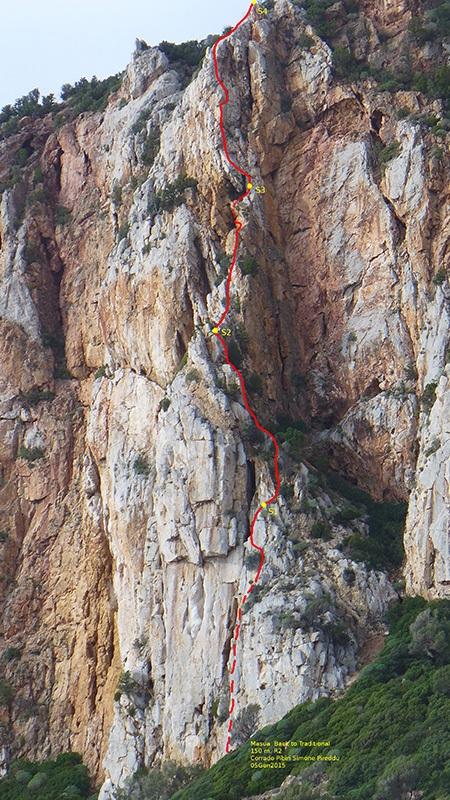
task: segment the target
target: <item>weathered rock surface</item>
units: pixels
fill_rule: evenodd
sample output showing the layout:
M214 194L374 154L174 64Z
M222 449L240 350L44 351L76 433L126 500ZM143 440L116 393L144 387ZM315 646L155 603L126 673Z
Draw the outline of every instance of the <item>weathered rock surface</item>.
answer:
M96 775L105 778L102 800L140 764L163 758L210 763L222 755L226 733L231 640L239 601L255 571L248 540L250 514L274 489L270 452L253 439L239 390L210 329L224 308L223 254L232 252L234 238L231 206L243 183L224 158L218 122L221 93L215 81L211 51L186 89L164 53L139 49L104 113L85 113L55 130L52 116L26 122L0 149L0 176L7 181L17 153L26 144L32 150L18 180L4 190L0 210L0 420L1 676L14 687L14 699L2 711L0 748L38 758L70 747L81 752ZM240 204L241 246L232 284L232 307L227 322L241 350L245 378L259 376L249 397L262 422L304 418L313 429L309 444L378 500L410 500L405 543L407 589L434 597L448 594L449 477L448 472L448 281L431 279L448 260L447 136L437 157L432 134L413 119L397 119L395 108L422 109L426 101L413 92L382 93L370 77L354 86L333 77L331 49L306 26L302 9L278 0L268 18L252 19L220 47L219 62L231 96L223 114L231 156L266 190ZM309 472L282 452L282 477L294 487L294 497L277 501L277 514L258 521L255 540L265 548L266 560L258 590L244 609L238 672L238 707L258 702L268 724L298 702L342 690L358 667L359 651L366 637L383 630L383 616L394 593L386 577L345 560L337 546L347 530L334 526L332 541L302 546L314 519L333 520L332 500L321 490L312 499ZM367 61L378 63L380 25L395 39L405 31L413 3L405 2L362 7ZM161 198L183 173L198 183L176 194L172 208L161 209ZM375 154L395 141L392 158L382 165ZM254 258L258 273L249 277L239 266Z

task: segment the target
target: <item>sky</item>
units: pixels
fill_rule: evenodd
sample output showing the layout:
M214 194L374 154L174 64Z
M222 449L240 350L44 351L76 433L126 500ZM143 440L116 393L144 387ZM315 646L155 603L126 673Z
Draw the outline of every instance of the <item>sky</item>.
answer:
M190 39L201 39L212 33L221 33L225 26L235 24L246 12L250 4L249 0L19 0L7 0L1 12L0 83L0 108L38 87L43 95L53 92L58 100L61 86L65 83L73 83L81 77L90 78L94 75L102 79L123 70L129 62L135 45L135 38L141 38L153 46L164 40L180 43Z

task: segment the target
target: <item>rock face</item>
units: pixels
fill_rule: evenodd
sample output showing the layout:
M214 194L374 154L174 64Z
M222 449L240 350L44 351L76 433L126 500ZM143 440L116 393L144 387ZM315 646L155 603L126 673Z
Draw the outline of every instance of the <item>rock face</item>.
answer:
M0 211L0 419L1 677L14 691L0 704L3 751L38 758L70 748L80 751L103 784L103 800L140 765L164 758L208 764L222 755L226 736L231 643L239 602L257 568L248 540L250 515L274 489L270 450L254 436L234 376L210 330L224 309L226 261L234 242L231 202L242 192L241 179L224 158L218 121L221 93L215 80L211 51L187 88L163 52L140 45L106 111L85 113L61 125L51 116L22 122L18 132L0 143L0 175L5 182ZM414 118L399 119L395 109L423 110L425 98L411 92L387 93L369 77L353 86L334 77L330 48L306 24L304 11L285 0L278 0L267 17L254 15L219 48L220 69L231 94L223 115L231 155L264 189L240 205L241 245L232 283L232 307L227 321L257 415L264 424L303 418L310 427L309 446L378 500L410 500L405 539L407 590L433 597L448 595L449 478L448 471L448 329L446 139L437 142ZM281 460L282 478L291 487L257 526L256 539L267 555L258 591L245 607L237 675L237 708L259 703L264 724L275 720L300 701L341 690L358 667L363 641L381 632L384 613L394 594L387 577L345 560L337 544L349 531L334 524L329 542L310 542L313 520L330 522L341 501L315 487L315 469L300 465L285 448ZM382 24L395 44L404 33L414 4L385 2L376 12L363 4L357 22L367 30L362 56L376 65L381 58L377 30ZM10 173L22 151L29 153L19 172ZM438 100L425 112L441 114ZM364 535L364 521L352 523Z

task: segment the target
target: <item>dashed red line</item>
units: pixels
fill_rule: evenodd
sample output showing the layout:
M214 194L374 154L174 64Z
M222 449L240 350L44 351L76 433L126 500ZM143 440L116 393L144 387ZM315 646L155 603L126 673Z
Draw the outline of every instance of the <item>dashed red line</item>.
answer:
M236 261L239 244L239 235L242 225L238 218L236 208L250 193L251 189L247 185L247 190L232 203L232 210L235 226L235 238L232 259L226 282L226 304L223 314L213 330L223 347L226 361L238 377L245 407L257 428L265 434L272 440L274 447L274 467L276 482L276 488L274 494L260 505L253 517L250 528L250 540L252 547L260 552L260 563L254 580L242 598L240 607L237 614L237 623L234 633L232 666L230 672L232 676L235 672L237 660L237 644L241 629L242 607L257 584L263 567L264 559L264 550L254 543L254 530L257 519L262 510L270 503L276 499L279 493L280 483L278 464L279 447L274 435L260 424L254 412L250 408L243 378L241 373L230 360L226 343L220 333L220 327L223 323L228 313L230 306L230 286ZM252 176L234 162L229 155L227 141L223 121L223 109L229 100L228 89L222 81L219 72L217 56L217 49L220 43L233 34L250 16L256 4L252 3L244 17L229 32L218 39L213 46L213 52L215 76L223 91L225 96L219 105L220 121L220 128L225 156L228 162L232 166L247 179L247 184L252 184ZM230 752L233 721L232 717L235 707L235 697L236 685L233 677L230 683L230 704L227 742L226 743L226 753Z

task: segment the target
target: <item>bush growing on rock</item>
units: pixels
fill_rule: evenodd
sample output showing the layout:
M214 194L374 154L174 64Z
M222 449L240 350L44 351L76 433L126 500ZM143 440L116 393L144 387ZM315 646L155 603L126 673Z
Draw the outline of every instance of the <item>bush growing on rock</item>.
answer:
M429 413L435 402L436 398L437 380L432 382L428 383L425 387L421 397L420 396L420 401L422 409L425 413Z
M312 538L325 540L329 540L331 538L331 534L330 525L326 521L319 519L314 522L311 529L311 534Z
M33 462L40 459L44 457L44 451L40 447L36 447L28 448L24 446L21 446L18 453L19 457L29 462Z
M160 131L156 129L151 131L145 140L143 146L141 156L141 161L146 167L151 168L160 149Z
M205 44L196 40L190 40L179 44L177 44L166 41L162 41L158 46L161 51L165 53L170 62L180 62L189 66L198 66L204 57L206 50Z
M144 454L139 454L136 458L133 463L133 468L134 472L138 475L147 477L150 472L150 467L147 459Z
M9 646L5 652L3 657L6 662L10 662L16 660L20 660L22 656L22 651L14 646Z
M161 190L156 193L153 201L149 207L150 213L156 213L166 211L171 212L176 208L182 205L185 200L185 190L188 188L195 188L197 185L197 180L189 177L185 173L181 173L173 183L169 183Z
M119 73L100 81L95 75L89 82L85 77L76 82L73 86L70 84L64 84L61 89L61 97L70 106L72 118L76 117L83 112L92 111L103 111L106 107L109 98L111 94L119 89L121 85L123 74Z
M58 225L68 225L72 220L72 215L69 209L63 206L57 206L55 213L55 223Z
M54 94L50 94L41 98L40 91L36 88L27 94L16 100L14 105L8 104L1 109L0 116L0 134L3 139L18 131L18 123L23 117L40 118L57 109L58 105L55 101Z
M447 277L447 275L446 271L444 267L440 267L434 276L433 275L432 281L435 285L439 286L443 284L445 281Z

